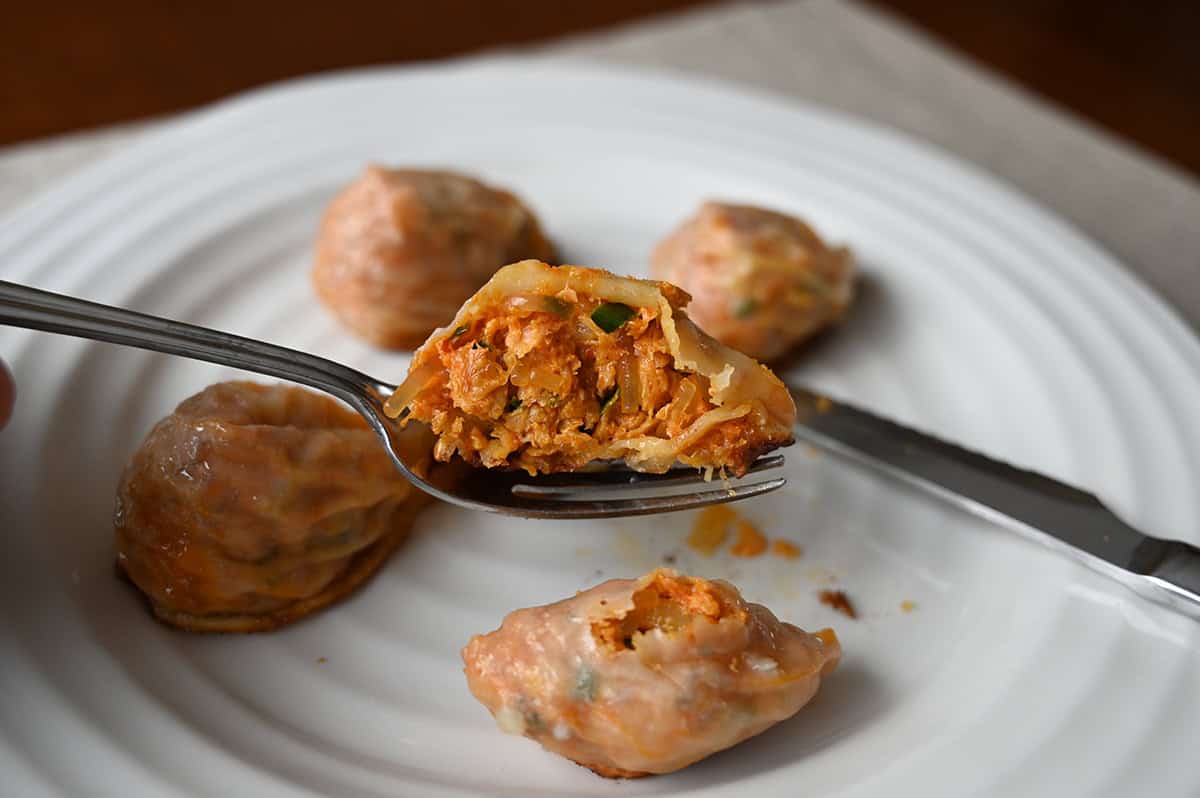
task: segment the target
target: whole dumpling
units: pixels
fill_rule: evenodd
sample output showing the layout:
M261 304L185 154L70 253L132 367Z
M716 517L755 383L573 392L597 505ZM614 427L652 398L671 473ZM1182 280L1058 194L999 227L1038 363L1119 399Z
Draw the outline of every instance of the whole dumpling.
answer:
M812 634L777 619L765 606L746 602L731 583L684 576L670 569L658 569L638 579L611 580L557 603L514 611L491 633L472 638L462 653L469 690L491 712L502 731L529 737L548 749L608 777L633 777L673 772L759 733L796 713L815 695L823 678L835 668L842 654L836 635L828 628Z
M502 265L524 258L554 260L555 252L532 211L512 194L453 172L387 168L370 164L363 174L335 197L324 214L318 235L312 278L318 296L349 330L379 347L414 349L436 328L449 322L460 305Z
M132 456L119 484L114 521L118 567L148 599L156 617L172 625L194 631L259 631L286 624L344 597L367 580L405 538L424 497L402 477L361 417L327 397L291 386L228 382L213 385L184 401L152 429ZM417 440L423 430L413 427L413 445L430 445Z
M706 202L698 212L657 245L652 257L654 277L680 286L693 296L688 313L701 328L721 342L759 360L772 361L844 315L853 298L855 269L849 249L827 246L811 227L794 216L751 206Z

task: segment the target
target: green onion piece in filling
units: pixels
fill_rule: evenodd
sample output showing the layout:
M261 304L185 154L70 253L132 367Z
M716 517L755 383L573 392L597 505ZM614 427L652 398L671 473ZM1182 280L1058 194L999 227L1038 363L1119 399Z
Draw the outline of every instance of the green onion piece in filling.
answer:
M613 389L608 396L603 399L600 409L599 414L602 418L618 397L619 391L619 387Z
M634 309L622 303L607 302L600 305L592 312L591 319L598 327L606 333L611 333L630 320L635 314Z
M555 296L543 296L543 306L546 311L562 318L567 318L570 314L570 304L567 302Z
M522 401L520 398L513 396L507 402L505 408L506 412L511 412L517 410L522 405Z
M516 707L521 714L526 730L532 732L537 733L544 732L546 728L545 722L541 717L533 703L527 696L522 695L517 698Z
M754 314L758 310L760 306L758 302L751 298L743 298L734 309L734 313L735 317L742 319L746 318Z
M457 338L461 336L466 333L468 329L468 325L463 325L454 329L451 335L451 338Z
M597 687L596 682L596 677L594 671L586 665L581 665L577 674L575 684L572 692L575 697L583 701L590 702L595 700Z
M492 349L489 343L481 339L476 341L472 344L472 348L481 349Z

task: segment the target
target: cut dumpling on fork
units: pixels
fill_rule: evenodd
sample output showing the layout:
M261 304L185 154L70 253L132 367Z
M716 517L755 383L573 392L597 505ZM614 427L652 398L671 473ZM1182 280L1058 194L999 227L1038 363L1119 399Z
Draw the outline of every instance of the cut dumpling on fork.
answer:
M614 579L556 603L513 611L494 632L473 637L462 653L469 690L493 715L501 730L534 739L547 749L607 777L633 777L673 772L757 734L798 712L817 692L823 678L835 669L841 657L840 644L831 628L811 633L779 620L766 606L746 602L731 583L686 576L661 568L638 579Z
M677 462L741 475L758 456L792 442L795 406L785 386L768 368L710 338L686 317L687 293L669 284L618 276L606 271L527 260L504 267L460 309L453 323L435 332L415 354L408 376L386 404L387 415L427 421L436 437L435 458L446 462L456 454L475 466L520 468L532 474L578 470L595 460L622 460L638 471L664 472Z

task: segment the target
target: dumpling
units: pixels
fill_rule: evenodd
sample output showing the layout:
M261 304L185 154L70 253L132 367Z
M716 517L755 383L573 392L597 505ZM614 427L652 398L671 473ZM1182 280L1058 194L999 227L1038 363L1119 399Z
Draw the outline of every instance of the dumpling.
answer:
M472 638L462 653L469 690L493 715L502 731L528 736L548 749L608 777L632 777L672 772L738 743L797 713L816 694L822 679L837 666L842 652L836 636L830 628L811 634L778 619L765 606L746 602L735 587L721 580L706 581L661 568L638 579L611 580L554 604L513 611L494 632Z
M324 214L318 237L312 278L317 294L347 328L373 344L387 348L414 349L438 326L448 323L459 306L502 265L523 258L554 259L554 249L531 210L510 193L451 172L385 168L373 164L333 200Z
M186 400L152 429L130 460L119 484L114 519L118 567L147 598L156 617L189 631L257 632L287 624L342 598L366 581L406 537L424 496L401 477L381 445L359 416L327 397L291 386L231 382L215 384ZM412 427L412 445L427 447L432 443L417 424Z
M809 225L794 217L757 207L706 202L695 215L657 245L652 257L653 276L680 286L695 298L688 310L696 324L723 343L760 360L773 361L805 339L842 317L852 300L855 269L848 249L827 246Z
M784 384L764 366L706 336L683 312L689 295L672 285L617 276L604 270L526 261L504 267L462 307L450 325L435 332L415 354L408 376L385 406L386 413L428 422L437 438L434 457L446 462L456 454L475 466L521 468L533 474L577 470L593 460L621 459L639 471L663 472L676 462L702 468L725 469L740 476L760 454L792 442L795 406Z

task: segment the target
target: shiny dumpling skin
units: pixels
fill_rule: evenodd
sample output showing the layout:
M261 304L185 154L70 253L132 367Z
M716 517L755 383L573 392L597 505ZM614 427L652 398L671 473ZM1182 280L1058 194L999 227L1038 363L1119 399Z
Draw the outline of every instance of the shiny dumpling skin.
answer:
M197 631L258 631L291 622L345 595L366 580L405 537L421 497L398 473L386 453L362 419L333 400L296 387L230 382L212 385L187 400L154 426L131 458L118 487L114 524L118 567L146 595L156 616L174 626Z
M855 271L852 256L847 248L827 246L811 227L793 216L751 206L708 202L657 246L651 259L654 277L679 285L694 297L688 312L700 327L723 343L760 360L774 361L804 340L842 317L852 301Z
M609 581L557 603L513 611L494 632L474 637L462 652L470 692L489 710L502 730L531 737L546 748L608 777L629 777L672 772L757 734L798 712L816 693L822 678L836 667L842 652L832 629L812 634L779 620L763 605L747 603L730 583L686 577L663 568L639 578Z
M353 333L382 348L412 349L423 341L435 328L448 322L459 306L502 265L529 256L552 261L555 252L531 210L512 194L452 172L386 168L374 164L333 199L322 219L317 240L312 278L318 297Z

